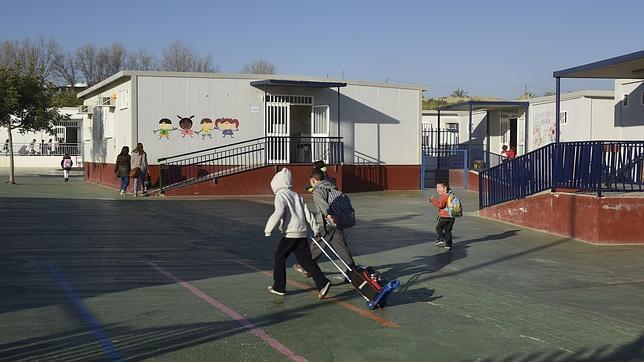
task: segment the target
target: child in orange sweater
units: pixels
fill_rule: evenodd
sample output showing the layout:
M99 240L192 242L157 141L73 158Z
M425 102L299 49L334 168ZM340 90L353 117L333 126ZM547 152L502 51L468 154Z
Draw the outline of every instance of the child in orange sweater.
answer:
M455 222L455 218L451 217L447 209L449 194L450 190L447 182L437 182L436 188L438 195L438 200L431 196L429 201L440 210L437 219L436 231L437 235L437 240L434 245L436 246L443 247L447 250L451 250L452 244L452 229Z

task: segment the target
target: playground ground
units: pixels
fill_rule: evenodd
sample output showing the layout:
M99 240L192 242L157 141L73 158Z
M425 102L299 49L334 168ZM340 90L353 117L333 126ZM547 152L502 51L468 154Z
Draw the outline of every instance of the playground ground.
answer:
M115 191L83 182L78 173L66 184L59 173L31 170L18 175L19 185L0 185L0 360L166 360L277 361L286 359L317 361L523 361L642 360L644 356L644 246L599 246L476 217L477 195L460 191L467 213L455 225L455 247L449 252L433 246L436 211L426 203L429 191L359 193L350 195L358 216L358 225L349 231L350 245L359 264L374 266L390 279L399 278L403 286L391 296L385 309L370 311L353 288L337 280L326 300L318 301L312 282L288 269L288 296L280 297L267 293L271 280L272 257L279 237L264 238L262 231L273 204L271 197L181 198L147 198L119 197ZM320 266L331 277L339 276L327 261Z

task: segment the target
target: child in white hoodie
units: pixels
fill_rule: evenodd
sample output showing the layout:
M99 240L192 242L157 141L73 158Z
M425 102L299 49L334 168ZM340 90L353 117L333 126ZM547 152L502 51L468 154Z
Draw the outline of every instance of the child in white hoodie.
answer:
M274 284L268 288L270 292L279 295L285 295L286 277L286 260L291 253L295 254L298 262L313 278L319 293L319 298L323 299L329 291L331 283L323 274L316 263L312 262L308 239L309 235L319 235L319 226L300 195L291 190L291 172L286 167L274 176L271 182L271 187L275 195L275 210L267 222L265 229L265 236L269 237L273 229L279 224L279 228L282 234L282 238L275 255L274 276Z

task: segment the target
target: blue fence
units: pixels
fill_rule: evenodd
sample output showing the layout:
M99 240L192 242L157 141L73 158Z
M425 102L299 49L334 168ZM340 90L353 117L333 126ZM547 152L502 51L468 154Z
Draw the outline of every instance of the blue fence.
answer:
M644 191L644 141L585 141L581 142L568 142L548 145L486 170L479 172L479 187L480 207L482 208L525 197L549 189L562 188L595 193L600 196L605 192L619 191L623 192Z

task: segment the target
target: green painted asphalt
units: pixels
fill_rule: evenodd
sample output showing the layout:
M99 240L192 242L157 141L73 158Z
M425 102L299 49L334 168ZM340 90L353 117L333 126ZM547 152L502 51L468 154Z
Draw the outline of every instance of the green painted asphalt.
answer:
M348 285L334 284L328 300L320 301L311 293L313 283L288 270L288 296L278 297L266 292L272 278L261 271L270 271L278 237L263 238L263 226L272 209L271 197L189 199L120 197L112 190L86 183L78 176L65 184L56 172L34 170L18 174L18 185L0 184L0 360L110 360L95 331L98 327L123 359L253 361L278 361L288 359L275 343L310 361L502 361L642 360L644 355L644 246L598 246L480 218L471 213L458 220L454 229L455 247L449 252L433 247L435 210L425 202L430 192L381 192L350 195L358 216L358 225L349 231L350 245L359 264L373 265L389 278L398 278L402 285L383 310L368 311L363 300ZM49 270L56 267L97 324L92 326ZM475 211L476 194L460 192L467 211ZM151 262L187 284L181 285L152 266ZM320 266L330 276L339 276L327 261Z

